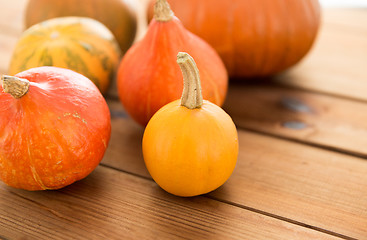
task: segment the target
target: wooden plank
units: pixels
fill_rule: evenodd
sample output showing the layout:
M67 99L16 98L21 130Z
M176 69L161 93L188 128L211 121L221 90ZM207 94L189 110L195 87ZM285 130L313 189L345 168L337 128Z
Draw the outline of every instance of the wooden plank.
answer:
M367 237L367 199L366 195L367 187L367 161L354 157L305 145L239 130L240 152L236 169L227 183L221 188L209 194L215 199L237 205L259 210L278 217L305 224L346 236L363 239ZM141 137L143 133L143 129L124 116L122 108L118 102L109 102L113 116L113 129L112 140L105 158L103 164L146 177L150 176L145 168L141 151Z
M314 47L307 57L299 64L284 74L277 76L275 81L288 86L352 98L354 98L366 101L367 97L366 93L367 89L367 73L366 69L367 57L367 32L366 28L367 16L367 10L335 10L329 9L324 11L324 21L320 30L318 38Z
M282 87L267 85L233 85L229 89L228 96L225 103L224 108L232 117L238 127L283 137L338 150L361 156L367 157L367 117L367 105L364 103L292 89Z
M0 208L2 213L0 219L0 226L1 238L18 239L30 238L35 239L162 239L336 239L335 237L322 233L219 202L204 197L190 198L178 198L166 193L158 188L152 181L135 177L115 170L99 166L89 177L68 187L58 191L29 192L10 188L0 184Z

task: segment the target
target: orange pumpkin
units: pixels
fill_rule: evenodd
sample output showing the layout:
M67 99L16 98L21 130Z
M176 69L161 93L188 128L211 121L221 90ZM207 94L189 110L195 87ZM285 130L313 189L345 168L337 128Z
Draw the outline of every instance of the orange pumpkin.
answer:
M103 156L110 138L111 126L109 109L103 97L93 83L85 77L70 70L53 67L42 67L31 69L13 76L2 76L0 87L0 177L8 186L29 190L40 190L61 188L85 177L96 168Z
M229 178L235 167L238 153L238 140L236 127L229 115L216 105L202 98L199 73L194 61L187 53L178 53L177 61L181 67L184 78L184 87L181 100L174 101L161 108L150 120L145 130L143 138L143 155L146 166L152 177L158 185L168 192L180 196L194 196L207 193L219 187Z
M174 100L179 98L182 92L182 81L180 77L180 70L175 61L177 52L182 51L189 52L195 58L201 74L203 89L203 96L207 99L218 105L222 105L226 96L228 80L227 73L224 65L220 58L213 48L201 39L187 31L173 14L166 0L158 0L156 6L156 14L150 25L146 34L143 39L132 46L123 58L118 71L118 90L120 99L125 108L132 118L142 125L145 126L156 111L166 104Z
M114 79L120 58L120 50L116 41L112 34L104 25L97 21L89 18L75 17L64 17L51 19L35 25L25 31L19 39L14 51L9 68L9 74L12 75L31 68L42 66L53 66L71 69L87 77L95 83L102 93L106 93L110 82Z
M29 0L25 13L25 24L26 28L38 23L52 18L70 16L76 16L87 17L95 19L102 23L109 28L114 35L118 42L122 51L126 52L131 45L135 37L137 26L136 12L134 6L130 0L50 0Z
M216 49L224 62L231 77L261 77L275 74L285 70L299 62L310 49L316 37L320 22L320 6L317 0L199 0L168 0L174 12L183 23L186 28L205 40ZM153 0L149 8L149 19L153 16Z

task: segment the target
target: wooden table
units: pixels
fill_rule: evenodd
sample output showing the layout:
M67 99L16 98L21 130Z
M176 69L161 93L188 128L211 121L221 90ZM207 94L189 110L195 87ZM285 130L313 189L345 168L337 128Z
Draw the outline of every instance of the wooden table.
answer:
M240 148L237 166L231 178L219 189L206 195L192 198L182 198L173 196L160 189L149 176L144 164L141 151L142 128L127 117L116 98L108 98L112 116L112 135L109 147L100 166L87 178L61 190L55 191L30 192L11 188L0 183L0 238L7 239L337 239L367 239L367 10L345 9L324 9L323 22L316 44L310 53L302 62L286 73L263 82L253 83L231 82L227 99L224 108L233 118L238 128ZM23 29L22 23L25 0L0 0L0 73L5 73L15 44ZM144 23L140 22L140 37L144 31Z

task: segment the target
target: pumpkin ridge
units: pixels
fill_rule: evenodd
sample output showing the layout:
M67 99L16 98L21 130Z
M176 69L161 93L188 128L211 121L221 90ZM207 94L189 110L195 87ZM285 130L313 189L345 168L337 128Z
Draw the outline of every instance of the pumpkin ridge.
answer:
M30 169L34 180L39 186L42 190L47 190L48 188L43 184L42 180L39 176L36 169L35 168L35 164L31 148L31 142L30 137L29 135L26 139L27 147L28 156L29 164ZM26 110L24 111L28 111L30 110ZM26 124L29 125L29 124L30 123Z
M41 64L42 62L42 65L47 66L52 66L53 61L51 56L49 54L48 48L44 48L44 49L41 54L39 60Z
M9 186L33 191L37 190L58 189L68 185L87 176L101 161L111 134L110 117L106 102L93 83L83 76L71 70L53 67L40 67L28 70L13 76L19 78L26 79L32 84L28 92L19 99L15 99L5 92L1 92L2 87L0 85L0 116L5 110L7 114L2 115L0 120L0 177ZM70 112L64 119L58 117L66 112Z
M267 55L262 58L266 60L264 60L262 68L260 68L260 71L264 73L263 75L265 75L269 72L271 72L271 68L277 69L281 69L284 62L288 62L289 60L288 61L289 56L292 52L291 45L292 47L291 40L292 36L291 31L291 25L292 23L286 19L282 19L282 24L286 25L284 32L285 37L285 41L282 41L280 45L284 47L283 53L280 58L275 61L271 61ZM283 17L288 15L289 13L287 3L282 6L282 13L284 14L278 14ZM279 20L280 22L280 18L278 18Z
M69 49L65 49L65 51L67 58L65 61L68 67L68 68L73 69L77 72L83 72L85 75L87 77L94 82L97 87L99 88L100 86L99 79L94 76L89 70L85 64L81 57L76 54L75 54Z
M257 64L253 64L254 66L254 71L257 71L262 73L262 75L267 74L268 70L268 66L270 66L270 68L274 67L271 63L274 62L278 63L277 66L282 58L283 60L290 51L284 52L281 55L280 59L279 58L274 61L269 54L270 51L265 50L266 46L271 46L272 43L268 32L273 33L274 33L274 25L273 27L274 22L272 20L271 22L271 17L267 11L269 11L266 7L268 6L261 6L263 7L263 11L264 13L265 11L263 24L264 26L263 28L267 30L262 34L258 34L262 36L261 38L264 42L264 46L263 49L264 49L260 58L258 59L265 59L262 61L258 61ZM285 44L287 49L289 45L289 39L286 39L287 43ZM288 36L289 34L289 30L287 27L285 32ZM289 27L289 22L285 20L285 25L286 23ZM282 21L279 16L277 21ZM278 8L275 8L274 11L278 11ZM277 41L279 41L278 38ZM285 3L284 6L285 8ZM269 63L270 60L270 64Z
M36 50L34 47L33 49L28 56L24 58L24 59L21 63L21 65L16 69L19 69L20 72L26 70L27 68L26 66L28 61L34 57ZM12 67L10 67L9 72L10 75L12 75L16 74L15 70L12 69ZM17 57L17 55L22 53L16 51L14 56L15 56L16 59ZM13 63L10 63L11 66L13 66Z

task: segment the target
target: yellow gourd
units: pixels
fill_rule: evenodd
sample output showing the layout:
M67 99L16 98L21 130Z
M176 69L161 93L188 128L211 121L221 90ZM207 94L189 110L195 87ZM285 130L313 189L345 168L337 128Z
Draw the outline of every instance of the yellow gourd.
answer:
M32 26L23 33L16 46L10 63L8 75L13 75L31 68L43 66L52 66L71 69L87 77L94 82L102 93L106 93L108 86L113 79L120 59L121 52L117 42L112 34L104 25L97 21L90 18L80 17L61 17L51 19Z
M178 53L177 62L180 66L184 80L184 87L181 99L171 102L160 109L150 120L145 130L143 138L143 155L147 169L157 184L169 193L180 196L194 196L207 193L220 187L231 175L235 167L238 154L238 139L236 127L231 118L226 112L216 105L208 101L202 99L199 73L195 63L191 56L186 53Z

